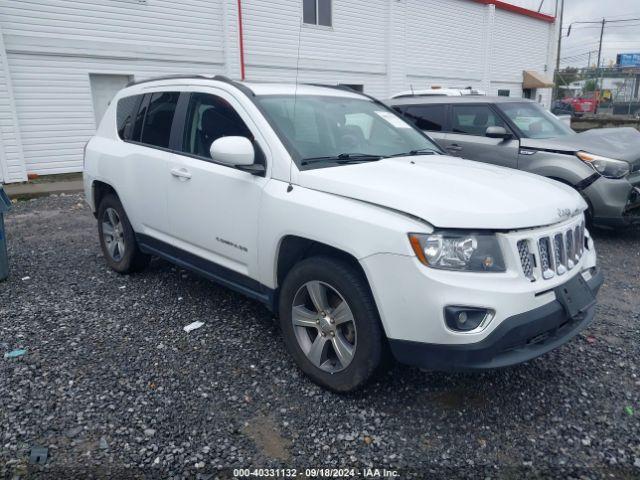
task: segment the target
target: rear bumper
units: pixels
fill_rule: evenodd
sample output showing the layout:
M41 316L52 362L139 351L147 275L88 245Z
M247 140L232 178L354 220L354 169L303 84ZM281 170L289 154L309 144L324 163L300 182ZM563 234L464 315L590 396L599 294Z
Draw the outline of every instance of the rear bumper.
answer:
M568 318L563 307L557 299L547 304L530 311L510 317L504 321L488 336L482 341L470 344L433 344L389 339L391 349L396 359L401 363L437 370L476 370L498 368L518 364L532 359L544 354L568 341L591 323L595 314L595 306L575 318ZM604 280L602 272L598 269L587 283L593 292L597 293Z

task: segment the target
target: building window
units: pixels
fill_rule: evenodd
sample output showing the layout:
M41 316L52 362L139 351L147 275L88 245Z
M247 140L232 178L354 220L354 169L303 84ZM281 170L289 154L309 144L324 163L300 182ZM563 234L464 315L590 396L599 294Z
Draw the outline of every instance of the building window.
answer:
M498 91L498 96L509 97L510 95L510 90L505 89L501 89L499 90Z
M303 0L303 23L308 24L332 27L332 0Z

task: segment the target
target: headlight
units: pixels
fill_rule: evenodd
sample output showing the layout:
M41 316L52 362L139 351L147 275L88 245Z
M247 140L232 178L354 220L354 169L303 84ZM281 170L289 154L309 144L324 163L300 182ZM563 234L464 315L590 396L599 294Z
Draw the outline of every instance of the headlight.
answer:
M416 255L421 262L430 267L440 269L485 272L505 272L504 260L496 236L492 234L484 234L448 231L442 231L431 234L409 234L409 240Z
M598 173L607 178L621 178L627 175L630 171L629 163L619 160L609 158L580 151L576 155L584 162L590 165Z

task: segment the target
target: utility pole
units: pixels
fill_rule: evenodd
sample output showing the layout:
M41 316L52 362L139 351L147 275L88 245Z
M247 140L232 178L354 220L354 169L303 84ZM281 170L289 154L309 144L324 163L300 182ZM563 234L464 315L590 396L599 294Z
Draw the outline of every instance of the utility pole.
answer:
M592 51L589 51L588 56L588 61L587 68L590 69L591 65L591 57Z
M597 97L594 113L597 113L598 111L599 104L601 100L603 88L604 75L604 71L601 67L602 47L603 41L603 37L606 21L604 18L602 20L599 44L598 55L598 59L597 68L600 69L600 77L601 77L599 85L595 85L598 87L598 99ZM599 72L596 70L596 74Z
M557 15L558 3L559 1L560 3L559 23L557 53L555 73L556 71L556 79L554 88L554 92L552 96L552 100L557 99L558 95L558 85L560 65L561 52L562 38L563 16L564 10L564 0L556 0L556 13Z
M598 55L597 68L600 68L602 51L603 37L606 21L603 17L601 24L601 28L599 44Z

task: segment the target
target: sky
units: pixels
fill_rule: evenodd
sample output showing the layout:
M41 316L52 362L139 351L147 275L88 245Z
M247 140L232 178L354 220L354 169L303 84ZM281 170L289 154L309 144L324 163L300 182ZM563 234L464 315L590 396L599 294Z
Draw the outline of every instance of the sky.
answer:
M611 61L615 62L617 53L640 53L640 0L565 0L563 27L563 38L561 54L561 67L573 66L578 67L587 67L589 59L589 52L591 52L591 64L595 67L600 33L601 24L573 24L570 35L566 38L568 26L573 22L588 21L601 21L603 17L607 20L639 19L632 21L606 24L603 40L603 64L608 66ZM510 3L534 10L538 10L541 0L506 0ZM543 13L555 14L556 0L544 0L542 9Z

